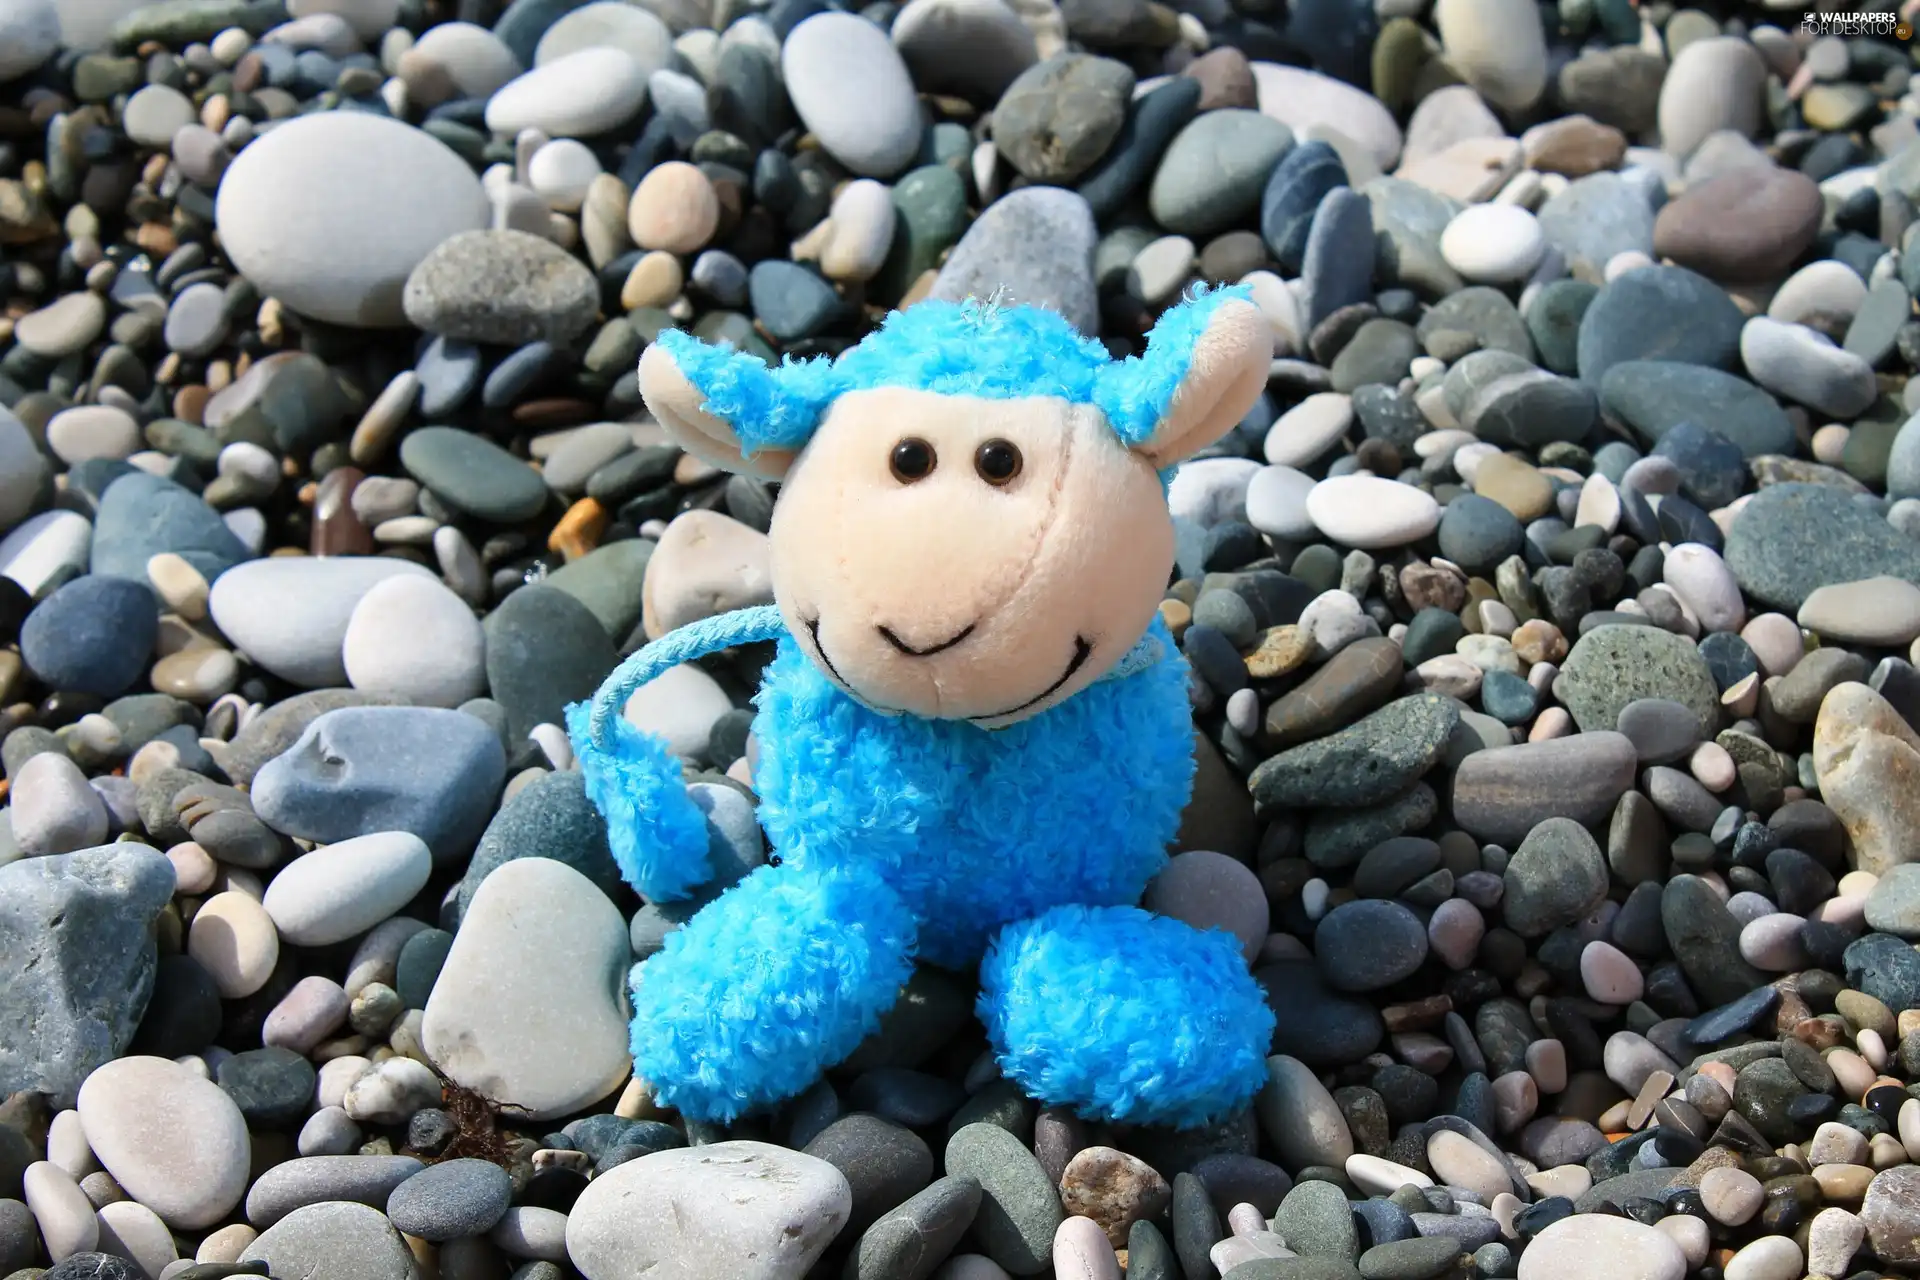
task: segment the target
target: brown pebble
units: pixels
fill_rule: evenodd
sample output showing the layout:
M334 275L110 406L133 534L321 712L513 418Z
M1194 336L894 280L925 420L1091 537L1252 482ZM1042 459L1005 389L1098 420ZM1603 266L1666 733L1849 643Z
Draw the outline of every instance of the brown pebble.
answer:
M141 225L134 236L135 243L142 249L151 254L170 255L178 248L178 239L171 228L161 223L148 222Z
M1068 1164L1060 1181L1062 1204L1068 1214L1090 1218L1105 1231L1108 1241L1117 1248L1124 1245L1133 1221L1158 1217L1171 1200L1171 1188L1157 1171L1136 1157L1110 1147L1092 1146L1078 1152Z
M1197 58L1184 69L1183 75L1200 82L1201 92L1197 113L1223 108L1258 109L1256 85L1249 61L1243 52L1231 46L1221 46Z
M210 390L203 384L189 384L178 389L173 398L171 407L174 418L196 425L202 425L205 407L211 396Z
M706 246L715 235L721 216L720 200L707 176L695 165L682 161L668 161L651 169L636 188L628 209L628 230L636 245L643 249L659 249L678 254L692 254Z
M1158 612L1176 641L1182 637L1192 620L1192 609L1186 602L1176 599L1164 599L1160 603Z
M1381 1010L1382 1022L1389 1033L1428 1030L1441 1024L1454 1007L1451 998L1445 994L1439 994L1416 1001L1388 1006Z
M1255 679L1269 679L1287 674L1303 666L1313 649L1312 633L1294 625L1284 625L1266 630L1255 649L1245 659L1249 675Z
M313 556L354 555L372 555L376 549L370 532L354 512L350 501L353 491L365 477L363 472L351 466L340 466L328 473L315 487L313 498L313 518L309 549Z

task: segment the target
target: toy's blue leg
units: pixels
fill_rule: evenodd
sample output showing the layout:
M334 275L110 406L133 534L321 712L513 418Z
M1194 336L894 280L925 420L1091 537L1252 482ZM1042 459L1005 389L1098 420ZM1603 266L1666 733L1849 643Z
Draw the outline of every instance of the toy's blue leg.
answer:
M1237 940L1222 931L1205 931L1131 907L1066 906L1002 929L982 963L979 1010L1005 1075L1045 1104L1072 1108L1086 1118L1190 1128L1218 1120L1250 1100L1266 1080L1265 1059L1275 1020L1245 964Z
M632 1043L636 1074L653 1085L658 1098L691 1119L720 1124L801 1093L874 1031L911 973L916 925L904 904L877 875L861 867L843 867L818 871L787 865L757 869L667 937L663 951L634 969Z

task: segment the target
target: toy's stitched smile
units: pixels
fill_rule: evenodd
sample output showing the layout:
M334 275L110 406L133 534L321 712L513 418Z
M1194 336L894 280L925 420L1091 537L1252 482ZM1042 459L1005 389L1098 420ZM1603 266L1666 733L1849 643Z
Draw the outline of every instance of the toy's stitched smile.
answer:
M1075 636L1075 652L1060 677L1035 696L1011 708L964 718L971 723L995 720L1014 715L1043 701L1069 682L1092 655L1094 644L1083 636ZM851 693L855 687L835 667L825 649L820 634L820 617L813 617L805 623L815 651L831 677ZM972 633L974 626L970 625L957 636L931 649L916 651L905 646L884 627L878 628L897 649L912 656L928 656L952 647Z
M976 625L970 624L958 633L947 640L923 649L916 649L908 645L886 626L876 627L881 635L898 651L908 656L921 657L931 656L949 649L961 643L973 633Z

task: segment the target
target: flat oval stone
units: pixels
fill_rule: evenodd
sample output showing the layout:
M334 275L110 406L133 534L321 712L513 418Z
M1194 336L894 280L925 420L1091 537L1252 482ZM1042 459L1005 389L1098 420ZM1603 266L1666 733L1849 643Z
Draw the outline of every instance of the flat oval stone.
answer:
M1321 532L1339 544L1365 550L1391 549L1415 542L1433 532L1440 522L1441 509L1430 493L1396 481L1368 475L1345 475L1327 478L1316 485L1307 498L1307 514Z
M1257 206L1275 165L1293 145L1293 133L1287 126L1259 112L1240 109L1225 109L1204 113L1187 124L1171 141L1156 171L1149 192L1149 205L1156 222L1170 231L1189 236L1207 236L1242 222Z
M645 102L649 72L632 55L617 47L598 46L580 49L538 66L496 90L486 103L485 122L490 132L512 136L527 128L537 129L552 137L596 137L629 122Z
M1824 485L1785 482L1764 487L1745 502L1727 535L1724 558L1742 588L1759 602L1793 612L1819 587L1885 576L1920 584L1920 544L1902 534L1871 508L1862 506L1843 491Z
M1330 128L1359 144L1382 170L1391 169L1401 149L1402 133L1391 112L1374 96L1339 79L1306 68L1256 60L1251 65L1261 112L1288 125L1299 136L1305 137L1318 127Z
M383 115L356 110L305 115L264 130L234 159L220 182L215 214L221 244L238 269L261 291L302 313L330 323L359 327L389 327L405 323L400 297L407 277L430 250L453 234L489 225L490 205L468 163L431 135Z
M1810 593L1798 612L1797 623L1827 640L1889 648L1908 646L1920 632L1920 587L1904 579L1882 576L1856 582L1829 584Z
M1864 359L1842 348L1826 335L1802 325L1783 323L1766 316L1757 316L1747 322L1741 333L1739 353L1749 374L1764 388L1832 417L1847 420L1865 412L1879 393L1873 369Z
M1619 797L1632 786L1638 766L1633 744L1621 734L1606 730L1483 750L1469 754L1454 773L1453 809L1456 822L1477 837L1510 845L1524 839L1540 821L1554 817L1570 818L1586 826L1606 821Z
M1679 1245L1666 1233L1623 1216L1576 1214L1552 1223L1536 1235L1521 1256L1518 1280L1606 1280L1628 1274L1639 1280L1682 1280L1687 1270L1687 1260Z
M262 902L283 939L300 946L326 946L355 937L396 913L424 887L432 869L432 857L424 841L407 831L374 833L328 845L293 860L274 874Z
M247 1126L237 1106L221 1087L169 1059L135 1056L107 1063L90 1075L78 1093L77 1108L89 1149L126 1193L157 1213L172 1228L188 1231L202 1229L225 1218L239 1202L247 1184L250 1156Z
M729 1141L657 1152L618 1165L591 1180L566 1216L565 1254L588 1280L629 1280L695 1258L703 1260L692 1274L734 1275L747 1273L781 1278L803 1276L849 1219L853 1202L846 1178L827 1161L761 1142ZM688 1202L704 1205L702 1213L686 1213Z
M534 517L547 505L550 491L535 471L493 442L471 432L452 427L426 427L410 433L402 443L401 460L410 475L457 510L476 518L509 525Z
M1631 427L1647 443L1656 444L1668 431L1683 423L1707 424L1739 446L1749 459L1766 454L1791 453L1795 447L1793 426L1772 396L1741 377L1707 366L1664 360L1633 360L1612 366L1598 383L1601 406Z
M850 13L824 12L805 19L789 31L780 53L781 72L796 113L829 153L857 175L889 179L908 167L919 148L922 114L906 64L882 27Z
M376 582L355 605L342 638L341 659L347 679L354 688L423 706L456 707L485 691L484 633L471 607L444 584L424 575L401 575Z
M461 1158L440 1162L413 1175L394 1189L385 1206L388 1217L397 1229L412 1237L438 1242L479 1235L492 1229L507 1212L512 1194L512 1180L504 1168L489 1160Z
M1763 121L1767 65L1754 45L1745 39L1718 36L1690 42L1672 60L1658 97L1658 125L1664 149L1677 158L1687 158L1708 136L1726 129L1752 138Z
M1818 232L1824 206L1816 182L1792 169L1770 168L1722 176L1691 185L1661 209L1654 224L1655 253L1715 279L1738 282L1774 279L1792 265Z
M983 1196L973 1228L988 1255L1017 1274L1035 1274L1046 1266L1052 1253L1054 1235L1065 1216L1057 1190L1038 1161L1019 1139L999 1125L977 1122L960 1127L948 1141L944 1165L949 1175L972 1178L981 1185Z

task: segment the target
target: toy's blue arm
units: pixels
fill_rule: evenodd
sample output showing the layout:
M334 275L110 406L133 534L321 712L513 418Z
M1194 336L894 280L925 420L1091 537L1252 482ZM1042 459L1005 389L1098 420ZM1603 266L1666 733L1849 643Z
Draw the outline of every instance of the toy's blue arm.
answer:
M608 728L634 692L668 669L724 649L779 638L787 633L778 606L766 605L732 611L683 626L642 647L619 665L595 694L588 726L595 746L609 748Z
M686 792L682 765L660 740L642 732L620 715L634 691L673 666L731 647L777 638L786 633L777 607L760 606L720 615L674 630L630 656L605 681L590 702L576 703L566 709L568 729L589 797L606 819L610 849L625 879L646 899L657 901L684 899L713 876L705 817Z

